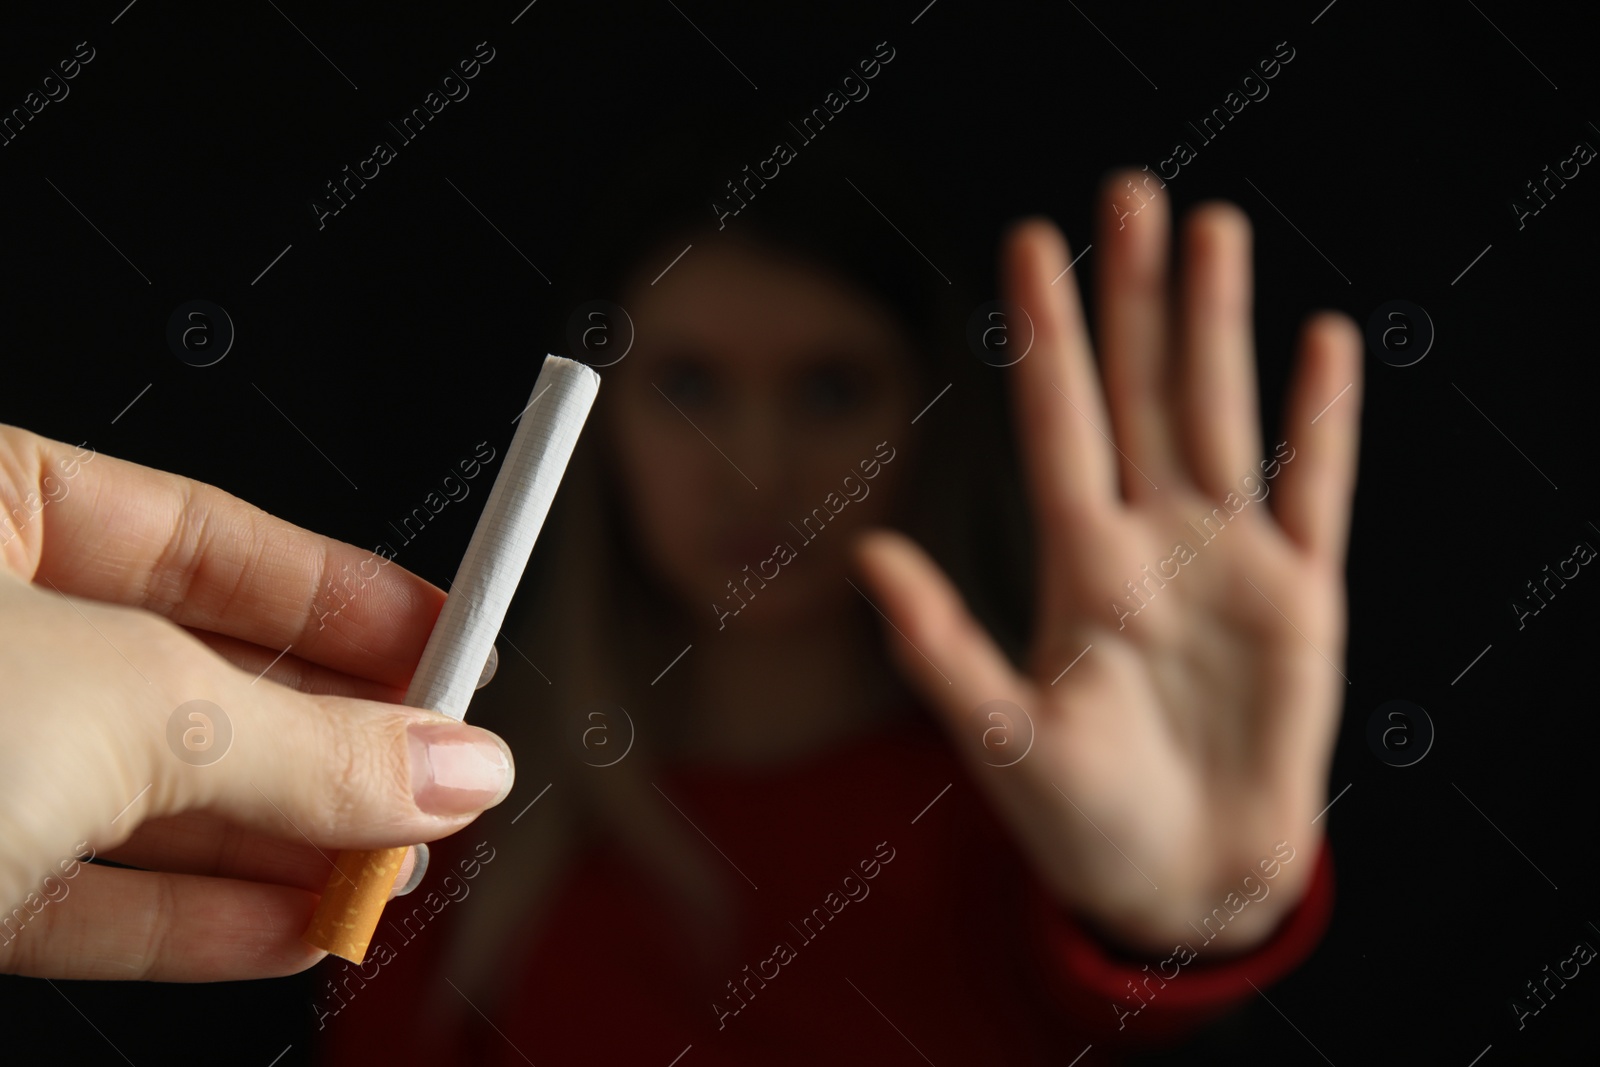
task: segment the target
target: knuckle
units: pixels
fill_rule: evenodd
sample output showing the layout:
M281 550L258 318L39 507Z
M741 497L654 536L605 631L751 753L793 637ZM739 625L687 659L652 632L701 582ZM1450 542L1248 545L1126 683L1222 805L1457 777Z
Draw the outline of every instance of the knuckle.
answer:
M367 748L354 724L337 722L330 716L327 721L325 746L328 756L326 766L332 778L317 790L323 801L317 807L320 830L326 835L335 833L350 822L357 811L368 764Z
M404 725L381 716L358 716L332 709L318 720L326 724L324 769L332 778L321 785L321 803L316 806L321 830L331 835L371 820L377 812L401 813L410 810L409 772L403 740Z
M144 980L158 974L178 918L178 910L173 877L158 877L150 879L151 910L148 917L149 933L140 953L136 954L131 979Z

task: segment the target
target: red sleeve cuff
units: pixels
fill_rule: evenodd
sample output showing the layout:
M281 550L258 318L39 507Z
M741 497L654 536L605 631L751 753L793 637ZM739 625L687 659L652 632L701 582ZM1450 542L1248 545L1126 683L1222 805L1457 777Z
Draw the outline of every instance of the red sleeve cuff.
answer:
M1309 887L1305 895L1268 940L1249 953L1208 962L1204 938L1198 934L1188 942L1194 957L1182 965L1171 957L1133 963L1097 937L1052 898L1037 880L1029 879L1027 910L1031 935L1045 979L1056 999L1087 1031L1107 1040L1171 1037L1194 1028L1255 991L1250 983L1262 988L1286 975L1309 956L1328 927L1333 901L1331 849L1324 838Z

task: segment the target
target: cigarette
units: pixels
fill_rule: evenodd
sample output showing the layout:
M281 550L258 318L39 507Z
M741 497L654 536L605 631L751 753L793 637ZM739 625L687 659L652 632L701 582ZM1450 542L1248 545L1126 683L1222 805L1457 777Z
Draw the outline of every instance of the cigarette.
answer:
M599 388L600 378L592 368L575 361L548 354L470 541L444 605L427 642L405 698L405 705L434 710L461 721L464 716ZM312 945L357 964L362 963L406 852L405 846L390 849L341 851L304 939Z

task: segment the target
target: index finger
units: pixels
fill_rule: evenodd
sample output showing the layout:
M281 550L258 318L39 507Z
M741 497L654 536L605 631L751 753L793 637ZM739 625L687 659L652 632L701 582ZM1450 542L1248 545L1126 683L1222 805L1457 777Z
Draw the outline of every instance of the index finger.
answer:
M59 592L151 610L180 625L221 633L274 650L292 650L302 659L403 690L411 678L446 596L443 591L376 554L298 527L210 485L55 441L7 425L0 430L0 571L55 587Z
M1026 313L1037 337L1032 351L1012 369L1012 390L1022 442L1023 460L1032 490L1030 496L1050 537L1064 536L1077 514L1112 503L1116 495L1117 477L1105 433L1110 424L1065 240L1056 226L1047 219L1031 218L1014 225L1006 237L1001 267L1008 303Z

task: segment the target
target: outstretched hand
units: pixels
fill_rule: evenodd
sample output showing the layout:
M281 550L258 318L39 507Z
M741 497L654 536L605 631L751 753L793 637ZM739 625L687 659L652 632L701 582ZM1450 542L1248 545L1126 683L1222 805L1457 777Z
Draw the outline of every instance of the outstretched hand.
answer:
M1102 200L1098 305L1101 369L1094 365L1069 250L1057 228L1043 219L1021 222L1005 238L1002 267L1007 303L1030 317L1036 336L1030 353L1008 369L1036 536L1036 617L1027 665L1019 672L969 614L949 579L916 544L895 532L872 531L857 546L863 573L899 634L885 635L904 674L947 723L968 763L1056 898L1132 949L1165 952L1242 884L1283 842L1305 861L1278 866L1272 892L1225 927L1221 951L1243 950L1262 940L1305 893L1322 837L1313 819L1325 805L1330 758L1347 681L1341 670L1346 638L1345 562L1361 403L1361 337L1342 313L1318 313L1304 325L1280 444L1265 458L1257 416L1249 220L1232 204L1203 204L1188 217L1176 308L1168 297L1169 207L1167 194L1145 184L1136 215L1118 205L1135 173L1113 177ZM996 755L996 724L1006 725L1024 757ZM1023 710L1016 722L994 716L999 700Z

